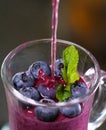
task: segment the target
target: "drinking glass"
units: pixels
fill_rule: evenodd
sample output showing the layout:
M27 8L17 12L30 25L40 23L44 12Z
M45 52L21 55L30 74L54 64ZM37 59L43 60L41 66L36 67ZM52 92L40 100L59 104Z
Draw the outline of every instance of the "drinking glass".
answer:
M62 40L57 39L57 46L56 59L59 59L62 55L62 51L67 47L71 45L73 45L77 48L79 55L78 72L83 79L84 79L86 83L89 88L89 93L83 96L74 99L67 102L67 101L51 104L47 103L43 103L36 101L24 96L17 91L14 87L12 82L12 78L15 73L23 71L27 71L28 68L33 62L38 61L44 61L48 63L50 66L51 62L51 39L42 39L38 40L35 40L23 43L10 52L4 60L1 69L1 75L5 90L8 107L9 118L9 122L10 130L95 130L105 121L106 117L106 72L100 69L99 65L97 61L93 55L87 50L79 45L76 44L68 41ZM66 107L79 103L82 105L82 110L81 114L75 117L71 118L64 117L63 119L59 114L59 116L55 121L51 122L45 122L41 121L36 118L36 115L33 110L36 106L40 106L54 108L54 107L59 109L62 107ZM21 103L31 105L33 109L23 109L22 108L20 104Z

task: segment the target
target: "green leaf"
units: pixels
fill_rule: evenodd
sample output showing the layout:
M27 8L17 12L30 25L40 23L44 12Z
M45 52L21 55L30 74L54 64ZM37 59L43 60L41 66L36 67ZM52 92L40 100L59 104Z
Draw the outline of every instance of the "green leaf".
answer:
M68 47L63 51L63 55L64 67L62 71L63 80L65 76L65 82L67 79L67 83L73 83L80 78L79 77L79 76L77 72L77 67L79 59L79 57L77 49L73 46L73 45Z
M56 96L58 100L63 101L71 96L71 86L74 82L80 78L78 73L77 70L77 69L79 58L78 50L72 45L68 47L64 50L62 55L64 67L62 70L62 77L64 80L66 84L64 87L62 84L59 84L59 85L56 92Z
M64 65L64 69L62 69L62 76L65 82L67 82L67 69Z
M76 82L75 81L79 80L79 74L78 73L74 73L70 75L70 80L69 78L68 84L72 84Z
M66 86L65 87L60 84L59 85L56 92L56 96L59 101L63 101L71 96L70 85Z

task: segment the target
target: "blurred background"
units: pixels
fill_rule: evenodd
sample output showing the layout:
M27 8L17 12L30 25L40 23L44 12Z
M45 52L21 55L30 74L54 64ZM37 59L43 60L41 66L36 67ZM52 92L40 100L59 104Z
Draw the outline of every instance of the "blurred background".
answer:
M93 53L93 54L96 58L100 64L101 68L102 69L106 70L106 61L105 57L106 47L106 1L104 0L60 0L59 15L58 37L58 38L71 41L83 46L84 47ZM1 66L3 60L8 53L14 48L23 42L36 39L49 38L51 37L51 17L52 11L51 0L0 0L0 64ZM3 87L1 79L0 80L0 127L6 122L8 121L8 115L5 96ZM104 130L106 127L106 123L105 123L97 130Z

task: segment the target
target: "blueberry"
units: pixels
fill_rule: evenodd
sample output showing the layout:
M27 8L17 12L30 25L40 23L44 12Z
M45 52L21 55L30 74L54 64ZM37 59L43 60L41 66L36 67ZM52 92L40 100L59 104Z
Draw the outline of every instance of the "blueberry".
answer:
M51 74L51 70L49 66L46 62L42 61L36 61L38 62L34 62L29 68L29 70L34 77L34 78L38 79L40 69L41 70L42 70L45 75L49 76Z
M62 114L67 117L71 118L77 116L81 113L81 105L79 104L74 104L74 105L62 107L60 109L61 114Z
M62 76L62 71L61 71L64 66L63 64L63 60L62 59L58 59L57 61L56 59L55 68L55 76L60 77Z
M19 92L23 95L36 101L39 101L40 99L40 94L39 93L35 88L31 87L24 87L19 90Z
M38 86L38 90L42 97L46 97L52 99L56 97L56 88L52 87L48 87L44 85L40 84Z
M89 90L85 84L86 83L82 82L79 81L77 82L76 83L72 85L72 95L75 99L76 98L86 95L89 91Z
M45 106L47 107L37 106L35 109L35 111L36 115L39 120L47 122L51 122L55 120L57 117L59 113L58 108L49 107Z
M28 72L19 72L15 74L12 79L14 86L17 90L18 90L23 87L30 87L34 86L34 79L32 75Z
M36 101L39 101L40 100L40 96L38 92L35 88L31 87L24 87L20 89L19 92L23 95ZM24 102L19 101L19 104L21 108L26 109L30 109L34 107L33 105L26 103L22 103Z
M48 104L54 104L56 102L54 100L46 98L44 98L40 100L41 103Z

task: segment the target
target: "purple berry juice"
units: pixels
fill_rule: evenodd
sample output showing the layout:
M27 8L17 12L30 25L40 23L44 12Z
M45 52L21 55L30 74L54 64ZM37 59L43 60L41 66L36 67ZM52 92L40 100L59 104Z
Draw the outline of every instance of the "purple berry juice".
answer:
M52 11L53 9L52 14L52 36L51 49L51 58L52 72L53 77L54 75L55 64L56 58L56 50L57 38L57 34L58 20L58 12L59 4L60 0L52 0Z
M15 107L13 103L12 103L10 98L8 98L8 103L9 101L8 107L9 105L9 111L10 115L9 118L10 122L10 126L11 130L87 130L87 128L90 112L91 107L92 103L92 96L86 104L85 102L85 106L84 104L81 114L73 118L68 118L61 115L59 115L59 116L55 121L51 122L47 122L41 121L37 119L35 113L34 115L33 109L31 110L25 110L21 109L18 105L16 106Z

